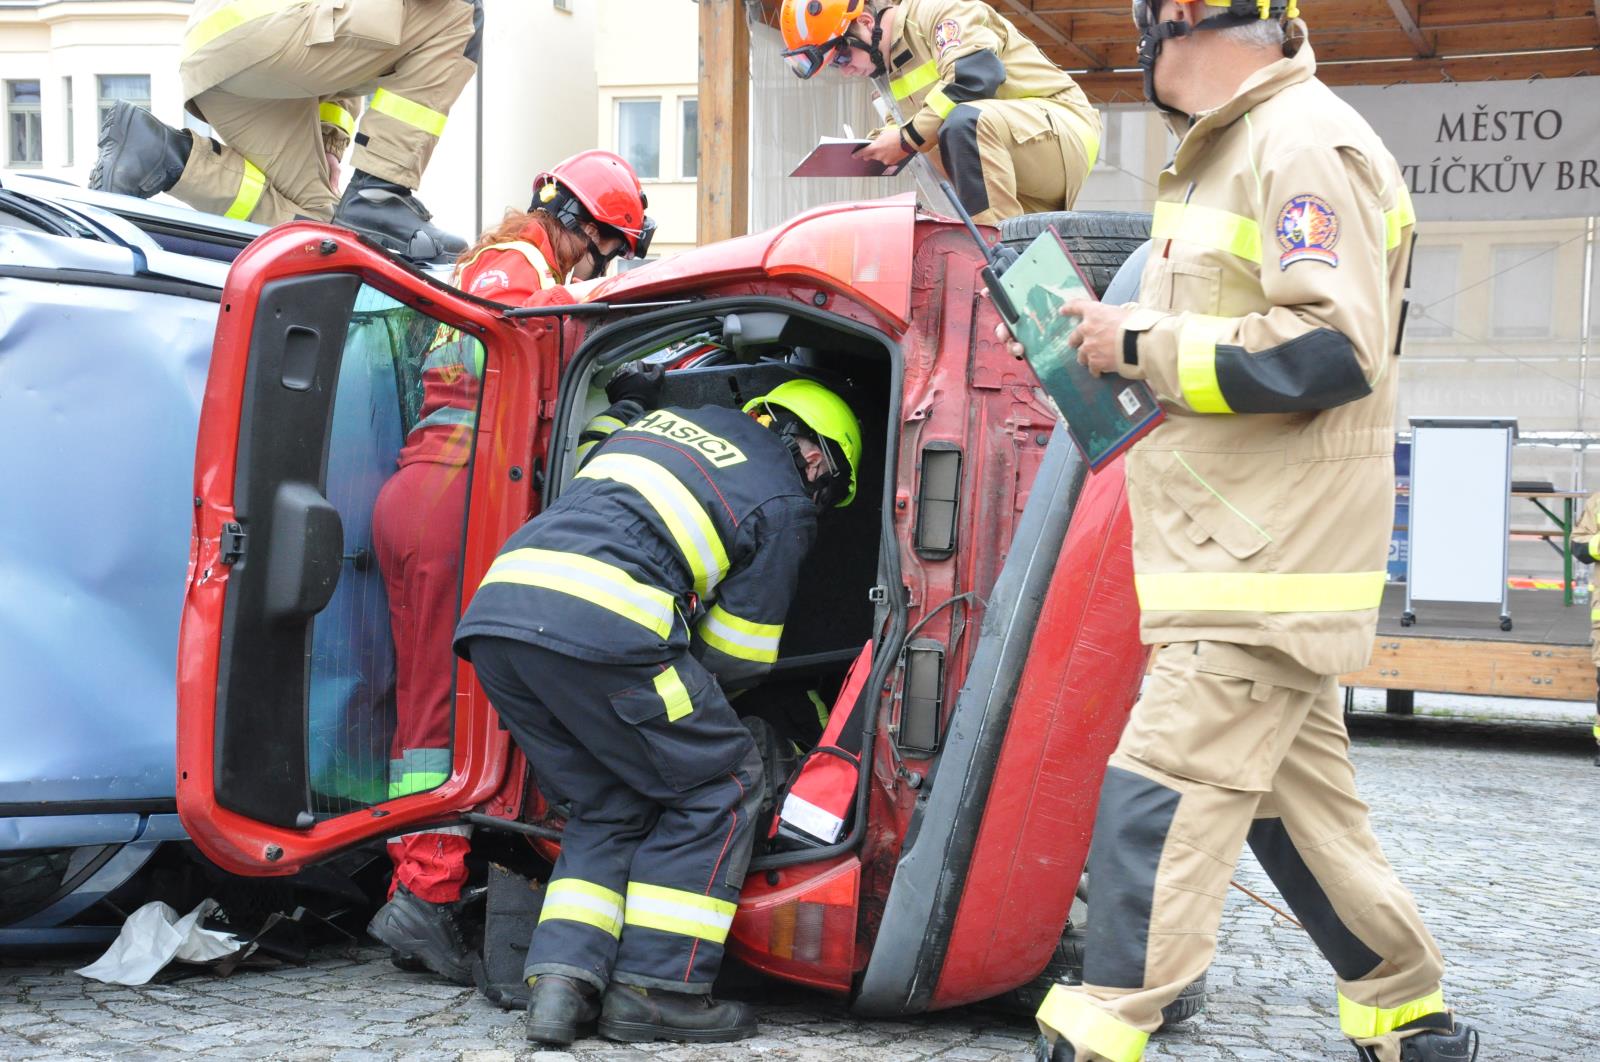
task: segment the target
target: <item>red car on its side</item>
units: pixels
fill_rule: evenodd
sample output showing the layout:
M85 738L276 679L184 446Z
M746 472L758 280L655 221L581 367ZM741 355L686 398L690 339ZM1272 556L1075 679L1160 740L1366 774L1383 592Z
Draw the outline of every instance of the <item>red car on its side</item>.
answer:
M236 874L283 875L372 840L469 816L530 836L532 868L556 853L561 817L510 742L467 664L455 662L453 772L434 790L387 798L395 650L370 538L371 507L420 404L421 356L441 323L481 340L486 360L463 541L465 603L504 539L566 485L580 428L605 402L602 386L619 363L644 356L671 360L663 401L674 405L736 404L796 375L823 379L846 394L862 419L868 455L856 503L822 525L771 679L734 702L751 715L796 690L833 690L870 643L870 669L855 709L863 771L838 842L796 849L757 848L728 947L735 958L776 977L848 995L862 1015L906 1014L982 1000L1028 985L1069 952L1062 937L1084 864L1102 772L1138 690L1147 655L1139 643L1121 465L1089 477L1027 367L992 338L997 315L980 293L982 257L961 225L919 212L910 196L815 209L776 229L684 253L608 279L562 315L519 318L437 282L337 229L301 222L267 232L235 261L224 293L200 428L191 559L180 650L179 810L190 835L211 859ZM1099 260L1101 282L1127 250Z

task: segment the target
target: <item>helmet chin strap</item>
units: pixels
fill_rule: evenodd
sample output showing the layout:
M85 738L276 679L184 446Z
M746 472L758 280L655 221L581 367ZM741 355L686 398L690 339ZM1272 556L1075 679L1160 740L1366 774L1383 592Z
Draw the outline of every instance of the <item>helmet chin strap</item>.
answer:
M864 49L872 60L874 64L873 78L881 78L887 74L887 65L880 48L883 30L879 17L874 17L874 24L870 41Z
M1181 21L1173 20L1157 23L1152 22L1142 34L1138 45L1138 60L1142 71L1145 96L1150 102L1166 113L1187 118L1187 113L1169 105L1160 99L1155 85L1155 66L1165 40L1191 35L1198 28Z

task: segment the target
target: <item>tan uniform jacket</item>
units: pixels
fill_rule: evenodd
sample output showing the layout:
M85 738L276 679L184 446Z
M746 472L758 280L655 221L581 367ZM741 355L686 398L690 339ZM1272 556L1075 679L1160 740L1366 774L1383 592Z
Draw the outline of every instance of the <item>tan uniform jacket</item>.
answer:
M181 54L180 71L185 100L190 100L282 50L308 20L312 23L308 44L328 43L335 39L336 22L341 35L369 40L376 46L393 46L399 42L405 21L404 0L196 0L187 22Z
M1275 647L1320 675L1358 670L1368 662L1383 587L1394 500L1393 459L1397 339L1415 216L1397 163L1365 121L1314 77L1315 57L1303 39L1297 52L1250 77L1232 100L1189 126L1159 183L1150 260L1143 274L1139 304L1124 324L1122 375L1146 379L1162 402L1168 418L1129 454L1127 471L1143 638L1150 643L1206 640Z
M1590 556L1600 563L1600 493L1595 493L1586 500L1580 517L1572 533L1572 542L1575 548L1580 545L1586 548ZM1592 635L1591 646L1594 663L1600 669L1600 599L1595 596L1592 585L1590 592Z
M905 118L904 137L907 146L923 151L937 149L939 127L957 104L974 99L1050 99L1063 105L1076 119L1076 130L1092 161L1098 149L1099 116L1072 78L1051 62L1035 44L986 3L975 0L903 0L898 6L891 42L883 49L891 90ZM1033 115L1035 137L1051 130L1046 116ZM958 61L972 57L959 72ZM1029 130L1018 130L1020 138L1027 139ZM979 55L988 51L995 59Z

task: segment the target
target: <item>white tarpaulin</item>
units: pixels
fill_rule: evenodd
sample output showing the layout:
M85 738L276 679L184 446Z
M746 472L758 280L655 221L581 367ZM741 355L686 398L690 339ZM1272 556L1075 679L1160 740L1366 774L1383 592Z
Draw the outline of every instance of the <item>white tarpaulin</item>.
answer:
M172 907L160 901L153 901L140 907L129 916L118 937L102 957L90 965L75 971L81 975L107 983L130 985L143 985L172 960L194 963L207 963L231 955L244 946L244 942L229 933L201 928L199 923L217 908L217 901L208 898L187 915L180 917Z
M1600 216L1600 77L1582 78L1343 88L1334 89L1367 119L1402 165L1420 219L1426 220L1506 220Z

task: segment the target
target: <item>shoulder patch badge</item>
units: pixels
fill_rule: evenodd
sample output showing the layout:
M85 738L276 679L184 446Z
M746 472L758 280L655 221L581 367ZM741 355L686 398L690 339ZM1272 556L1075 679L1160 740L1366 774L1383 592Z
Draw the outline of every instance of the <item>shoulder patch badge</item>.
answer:
M950 48L960 44L960 25L955 19L947 18L938 23L935 29L934 37L936 49L940 56Z
M1333 249L1340 237L1340 224L1335 211L1327 201L1315 195L1303 194L1292 197L1281 210L1277 220L1276 235L1281 250L1280 269L1285 270L1291 265L1301 261L1318 261L1337 269L1339 260Z

